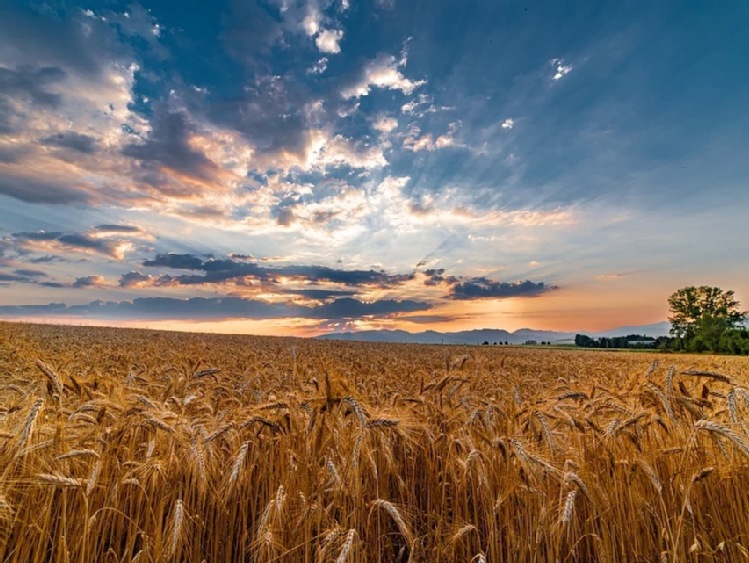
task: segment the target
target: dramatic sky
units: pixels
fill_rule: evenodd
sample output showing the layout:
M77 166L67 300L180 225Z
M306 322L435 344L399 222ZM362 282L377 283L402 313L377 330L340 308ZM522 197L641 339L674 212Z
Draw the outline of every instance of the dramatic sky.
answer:
M734 290L746 306L749 301L749 32L749 5L745 2L548 2L412 0L299 0L20 2L0 1L0 317L254 333L303 334L371 328L458 330L483 327L593 330L665 320L667 295L686 284L711 284Z

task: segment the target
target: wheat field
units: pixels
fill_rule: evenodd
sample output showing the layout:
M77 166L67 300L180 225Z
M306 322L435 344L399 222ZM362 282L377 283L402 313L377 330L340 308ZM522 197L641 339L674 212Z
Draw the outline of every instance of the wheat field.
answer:
M745 358L498 347L456 347L332 342L296 339L184 334L137 330L0 324L0 560L24 562L298 561L303 562L726 561L749 560L749 366Z

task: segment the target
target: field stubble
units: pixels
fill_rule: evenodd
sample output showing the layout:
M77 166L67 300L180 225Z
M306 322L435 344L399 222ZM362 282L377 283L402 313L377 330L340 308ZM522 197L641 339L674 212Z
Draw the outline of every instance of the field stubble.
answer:
M0 334L0 561L35 561L259 561L349 562L398 561L740 561L749 559L749 391L747 358L478 347L452 347L331 342L237 336L212 336L115 329L56 327L1 323Z

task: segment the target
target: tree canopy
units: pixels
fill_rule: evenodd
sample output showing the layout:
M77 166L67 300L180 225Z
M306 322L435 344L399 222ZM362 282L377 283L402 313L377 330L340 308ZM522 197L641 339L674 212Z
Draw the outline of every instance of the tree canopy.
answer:
M669 320L672 326L670 331L677 339L679 347L699 351L705 350L718 351L723 347L724 340L732 341L737 336L731 333L740 327L746 317L746 313L742 312L732 290L725 291L718 287L702 286L689 286L677 290L668 299L670 313Z

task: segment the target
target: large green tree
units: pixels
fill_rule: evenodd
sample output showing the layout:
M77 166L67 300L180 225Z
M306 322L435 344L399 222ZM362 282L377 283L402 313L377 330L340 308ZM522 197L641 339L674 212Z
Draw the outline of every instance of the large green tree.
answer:
M725 291L718 287L702 286L697 287L689 286L678 290L668 298L668 302L671 315L669 319L672 326L670 333L675 336L683 347L688 347L696 340L709 349L713 349L712 343L719 341L723 332L734 328L745 320L747 314L739 310L739 303L734 297L734 290Z

